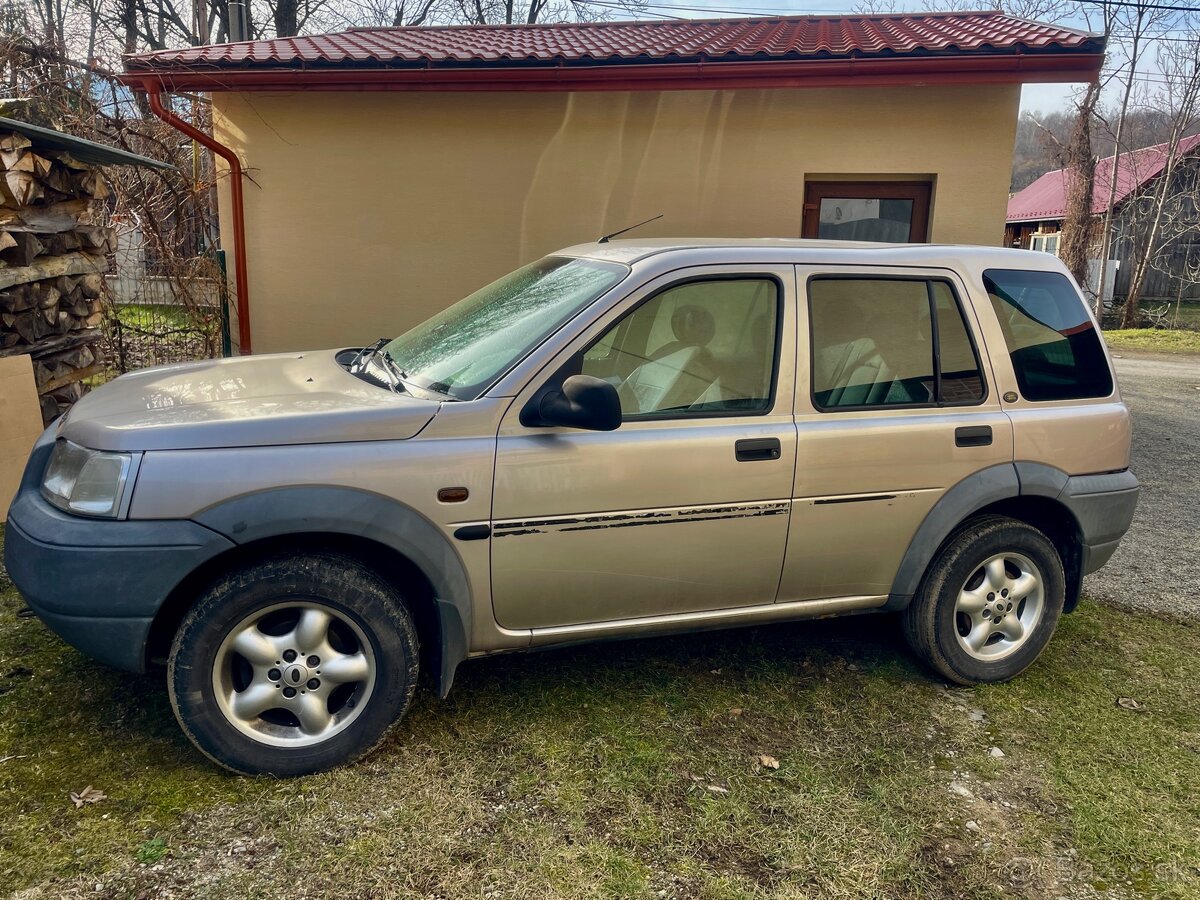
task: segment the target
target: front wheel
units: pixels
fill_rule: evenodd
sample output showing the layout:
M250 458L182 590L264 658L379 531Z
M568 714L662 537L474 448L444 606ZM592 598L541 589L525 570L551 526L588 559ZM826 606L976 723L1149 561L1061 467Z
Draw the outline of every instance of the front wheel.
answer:
M417 681L418 643L412 619L396 592L357 562L334 555L310 554L266 560L231 573L212 586L186 616L176 636L168 665L168 686L173 707L185 733L203 754L223 766L241 774L302 775L345 763L371 750L408 707Z
M1059 553L1045 534L1024 522L1001 516L985 516L969 522L952 537L931 564L917 594L903 616L906 637L916 653L944 678L962 684L1005 681L1020 673L1038 657L1055 632L1065 601L1065 578Z

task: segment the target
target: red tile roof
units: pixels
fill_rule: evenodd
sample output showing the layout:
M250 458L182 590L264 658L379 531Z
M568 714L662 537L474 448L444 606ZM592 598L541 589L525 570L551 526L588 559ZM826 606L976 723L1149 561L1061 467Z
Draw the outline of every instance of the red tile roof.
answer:
M1047 173L1009 199L1006 219L1008 223L1061 220L1066 216L1066 192L1068 175L1065 170L1059 169ZM1164 143L1121 154L1118 166L1114 202L1115 207L1160 174L1166 166L1168 145ZM1105 212L1112 183L1113 156L1097 161L1093 198L1092 213L1098 215ZM1200 134L1180 140L1178 151L1179 155L1192 154L1200 144Z
M339 33L167 50L127 57L127 80L136 84L138 76L154 75L174 82L203 72L211 84L222 83L216 72L234 80L253 71L287 72L292 84L317 77L317 70L420 70L426 76L440 70L479 70L596 69L688 63L727 66L738 63L867 61L928 60L944 57L1008 58L1008 69L1024 68L1029 76L1004 80L1034 80L1048 65L1032 57L1073 58L1062 67L1071 71L1060 80L1082 80L1098 68L1104 47L1103 38L1074 29L1015 18L996 12L887 15L809 16L678 21L632 21L504 26L405 27L357 29Z

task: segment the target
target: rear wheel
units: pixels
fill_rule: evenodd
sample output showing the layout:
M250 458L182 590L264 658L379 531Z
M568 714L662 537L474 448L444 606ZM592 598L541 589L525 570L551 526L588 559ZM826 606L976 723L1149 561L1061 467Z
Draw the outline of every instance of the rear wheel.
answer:
M357 562L338 556L315 554L269 559L230 574L210 588L182 622L169 660L168 683L173 706L184 732L205 755L229 769L244 774L301 775L345 763L372 749L409 704L417 681L418 644L413 621L396 592Z
M1065 579L1061 560L1053 543L1040 531L1021 521L999 516L986 516L968 522L949 540L932 563L917 594L903 616L906 636L917 654L943 677L962 684L1005 681L1020 673L1036 659L1053 635L1065 601Z

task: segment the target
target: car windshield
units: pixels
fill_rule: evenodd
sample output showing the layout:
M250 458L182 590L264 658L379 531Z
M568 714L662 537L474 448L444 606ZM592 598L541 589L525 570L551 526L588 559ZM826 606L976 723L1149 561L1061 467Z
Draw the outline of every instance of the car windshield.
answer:
M474 293L391 341L384 349L413 385L464 400L476 399L497 378L562 325L622 279L630 271L623 265L575 258L547 257L513 272Z

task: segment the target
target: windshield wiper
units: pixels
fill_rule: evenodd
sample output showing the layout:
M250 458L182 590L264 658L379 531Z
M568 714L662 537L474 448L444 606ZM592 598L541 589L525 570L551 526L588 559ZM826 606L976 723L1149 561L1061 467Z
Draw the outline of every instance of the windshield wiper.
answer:
M374 344L359 351L348 367L351 374L372 376L366 371L372 361L378 359L381 365L393 380L382 382L394 393L399 393L404 387L404 380L405 374L383 348L390 340L386 338L380 338Z
M407 389L405 382L407 375L404 371L385 349L381 348L372 354L377 357L383 366L395 380L394 390L396 385Z

